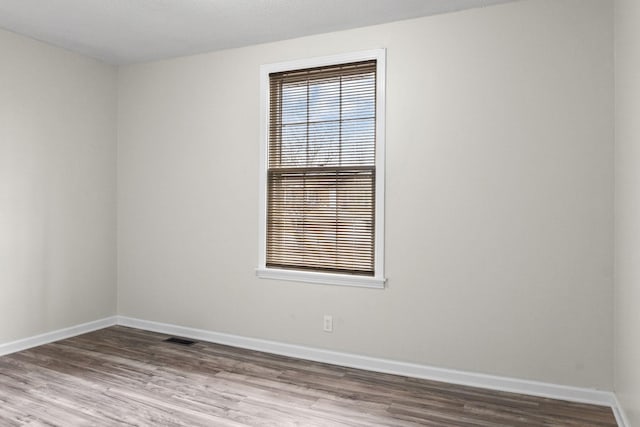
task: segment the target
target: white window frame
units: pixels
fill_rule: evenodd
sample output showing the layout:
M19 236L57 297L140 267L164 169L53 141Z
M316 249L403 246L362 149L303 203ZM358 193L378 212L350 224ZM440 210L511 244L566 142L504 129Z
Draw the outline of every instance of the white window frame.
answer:
M261 106L260 168L259 207L259 262L256 271L257 277L264 278L334 285L342 285L375 288L384 288L386 280L384 273L384 213L385 199L384 195L385 183L385 121L386 49L375 49L356 52L263 65L260 68ZM298 270L280 269L266 267L267 198L267 175L269 120L269 75L272 73L370 60L377 60L376 73L376 148L375 165L376 169L375 190L375 236L374 251L375 257L374 276L363 276Z

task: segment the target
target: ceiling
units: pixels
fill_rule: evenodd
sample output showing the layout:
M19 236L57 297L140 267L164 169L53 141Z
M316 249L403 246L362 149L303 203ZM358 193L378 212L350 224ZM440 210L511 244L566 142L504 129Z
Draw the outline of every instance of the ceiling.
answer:
M205 52L364 26L508 2L513 0L0 0L0 27L21 34L114 64L125 64Z

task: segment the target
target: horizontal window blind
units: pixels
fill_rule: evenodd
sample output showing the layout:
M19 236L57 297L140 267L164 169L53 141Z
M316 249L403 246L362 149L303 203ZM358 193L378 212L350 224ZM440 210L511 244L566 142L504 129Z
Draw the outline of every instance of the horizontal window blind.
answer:
M266 267L342 273L374 276L375 220L375 182L376 100L376 60L270 74L269 131L267 177L267 220Z

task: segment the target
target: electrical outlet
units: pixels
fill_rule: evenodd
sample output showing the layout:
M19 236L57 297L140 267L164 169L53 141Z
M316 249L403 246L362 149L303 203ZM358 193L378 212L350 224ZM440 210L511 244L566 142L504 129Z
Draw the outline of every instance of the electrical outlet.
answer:
M323 330L326 332L333 332L333 319L331 315L324 315Z

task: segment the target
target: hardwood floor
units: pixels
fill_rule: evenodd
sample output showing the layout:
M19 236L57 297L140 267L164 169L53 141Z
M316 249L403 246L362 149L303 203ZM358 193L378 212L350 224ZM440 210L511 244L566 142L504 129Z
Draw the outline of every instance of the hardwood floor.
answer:
M316 426L616 426L615 420L609 408L472 388L339 367L202 342L187 347L165 342L165 335L117 326L9 355L0 358L0 426Z

